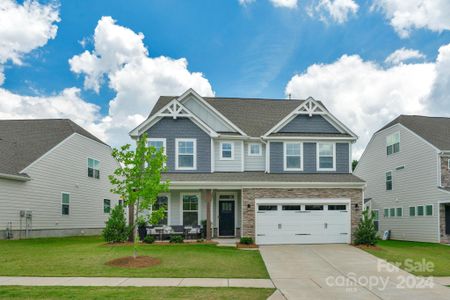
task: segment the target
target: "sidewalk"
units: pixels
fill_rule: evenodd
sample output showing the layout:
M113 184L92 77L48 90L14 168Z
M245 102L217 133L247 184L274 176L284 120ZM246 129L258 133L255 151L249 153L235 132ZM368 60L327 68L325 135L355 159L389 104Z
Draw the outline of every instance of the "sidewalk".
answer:
M107 286L124 287L128 286L139 287L149 286L170 287L234 287L257 288L274 288L273 282L269 279L239 279L205 278L138 278L116 277L4 277L0 276L0 286L12 285L29 286Z
M442 285L449 286L450 286L450 277L434 277L434 282L435 282Z

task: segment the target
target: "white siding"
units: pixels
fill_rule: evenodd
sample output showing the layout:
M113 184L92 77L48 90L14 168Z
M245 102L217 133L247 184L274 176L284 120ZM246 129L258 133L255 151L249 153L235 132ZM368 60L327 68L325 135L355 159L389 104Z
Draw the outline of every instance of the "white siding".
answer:
M214 150L215 168L215 172L242 172L242 145L243 141L231 140L214 140ZM223 142L229 142L234 144L234 160L220 160L221 154L221 150L220 143Z
M13 230L19 230L19 210L32 210L32 229L61 229L84 228L103 228L109 215L103 213L103 199L110 199L112 208L118 203L118 196L111 193L108 177L118 166L117 162L111 157L111 149L104 145L75 133L40 159L28 167L25 172L32 178L29 182L23 182L0 179L0 225L3 230L8 222L13 222ZM89 178L87 174L87 161L88 157L100 160L100 179ZM70 215L61 215L61 192L70 193Z
M438 219L438 202L450 198L448 195L438 190L438 154L435 148L403 126L398 124L375 135L367 147L365 152L361 158L354 174L367 182L366 198L372 198L371 209L379 209L380 219L380 231L391 230L393 239L422 241L427 242L439 242ZM398 131L400 132L400 152L387 156L386 151L386 136ZM434 204L433 216L409 217L409 206ZM403 207L403 217L383 218L383 208L396 208ZM393 181L393 191L385 191L385 175L387 171L392 171ZM401 170L396 170L401 166L405 167Z
M244 161L245 165L245 171L264 171L265 169L265 150L266 148L264 143L260 143L261 145L262 150L262 155L260 156L249 156L248 153L248 148L251 143L245 142L245 147L244 151L245 157Z

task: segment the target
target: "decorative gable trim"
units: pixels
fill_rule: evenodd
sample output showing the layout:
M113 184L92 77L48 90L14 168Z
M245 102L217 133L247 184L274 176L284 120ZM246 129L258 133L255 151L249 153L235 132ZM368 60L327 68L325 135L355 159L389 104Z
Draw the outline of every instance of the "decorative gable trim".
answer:
M342 133L346 133L350 135L352 139L358 139L357 135L353 132L329 112L317 101L311 97L306 100L273 127L263 135L263 138L267 138L272 133L277 132L291 121L298 115L307 115L311 117L313 115L321 115L334 126Z
M163 118L168 117L175 119L180 118L188 118L195 124L204 131L211 137L219 137L218 133L211 128L188 109L179 102L178 100L174 99L156 113L146 120L133 130L129 133L131 137L135 139L139 137L142 133L146 131Z
M243 136L247 137L248 135L243 131L236 125L233 123L221 113L201 97L196 91L191 88L184 93L179 97L176 99L181 103L183 103L184 99L188 98L189 95L191 95L201 102L201 103L213 112L219 118Z

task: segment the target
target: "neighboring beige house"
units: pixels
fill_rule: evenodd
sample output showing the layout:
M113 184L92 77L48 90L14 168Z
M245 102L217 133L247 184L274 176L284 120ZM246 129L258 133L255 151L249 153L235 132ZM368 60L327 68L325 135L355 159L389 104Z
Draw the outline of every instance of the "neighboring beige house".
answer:
M103 228L111 210L119 202L118 197L110 192L111 187L108 178L119 165L111 156L112 148L70 120L66 119L43 119L41 120L0 120L0 238L11 237L12 232L13 238L94 234L98 234Z
M377 213L380 234L389 229L393 239L414 241L450 243L450 118L401 115L374 134L353 173L368 182L365 194L365 204Z

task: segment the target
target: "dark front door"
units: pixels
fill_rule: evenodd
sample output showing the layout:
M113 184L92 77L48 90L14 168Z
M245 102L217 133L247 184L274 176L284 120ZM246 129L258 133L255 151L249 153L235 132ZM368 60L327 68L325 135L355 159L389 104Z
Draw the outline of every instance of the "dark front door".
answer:
M450 205L446 205L448 206L445 206L445 217L446 233L448 235L450 235Z
M235 205L234 201L219 201L219 235L222 236L233 236L235 235L234 231L235 221Z

